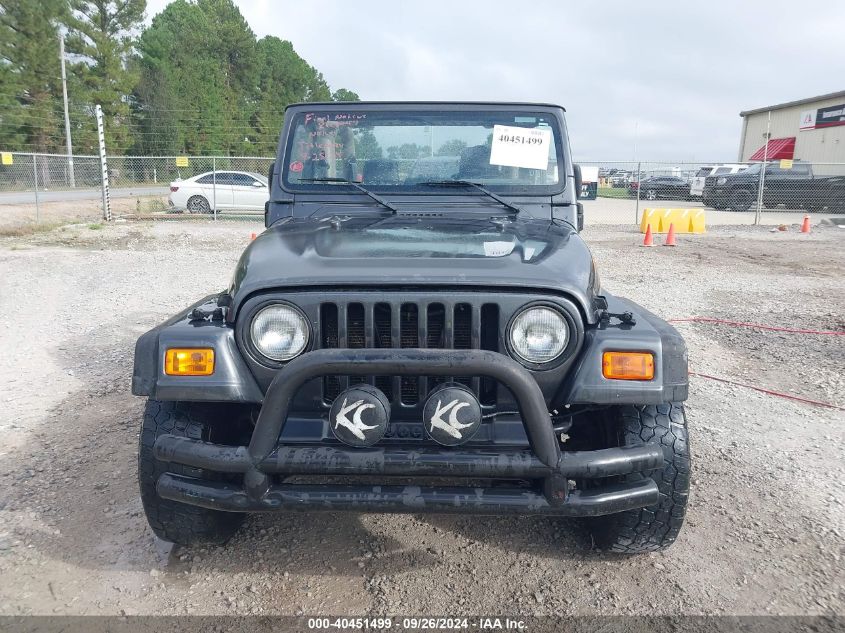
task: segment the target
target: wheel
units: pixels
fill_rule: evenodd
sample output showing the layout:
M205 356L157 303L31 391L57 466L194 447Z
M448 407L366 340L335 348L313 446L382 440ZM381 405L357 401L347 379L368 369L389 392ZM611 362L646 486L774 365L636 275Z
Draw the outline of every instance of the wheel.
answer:
M619 553L633 554L658 551L667 548L676 540L684 521L689 491L690 473L690 455L685 414L682 403L614 407L608 410L606 421L609 435L616 434L615 443L624 446L641 444L645 442L659 442L664 452L664 467L648 475L638 473L626 476L625 481L638 480L649 475L658 484L660 499L657 504L649 507L591 519L589 527L596 543L600 548Z
M168 472L176 474L220 480L235 481L240 479L181 465L158 461L153 454L153 446L157 437L168 434L232 445L244 436L241 430L245 428L243 409L234 405L214 403L175 402L148 400L145 408L139 442L138 476L142 503L149 525L158 537L181 545L224 544L237 530L244 518L244 514L211 510L163 499L158 496L156 484L161 474Z
M658 195L657 191L656 191L652 189L648 189L646 192L646 199L652 201L657 199Z
M190 197L186 204L189 213L200 213L207 214L212 212L209 202L205 197L198 195Z
M740 189L732 193L730 204L728 206L734 211L745 211L749 210L754 202L754 196L750 189Z

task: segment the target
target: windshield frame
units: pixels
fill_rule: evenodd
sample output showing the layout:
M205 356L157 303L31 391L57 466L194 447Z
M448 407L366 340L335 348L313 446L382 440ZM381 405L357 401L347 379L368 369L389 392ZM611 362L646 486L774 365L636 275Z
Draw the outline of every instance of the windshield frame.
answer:
M558 167L558 181L553 184L513 184L505 185L478 179L479 184L503 196L534 197L558 196L566 191L572 170L568 142L562 107L545 104L438 103L364 103L353 103L332 103L296 104L287 109L283 134L280 140L281 168L277 169L277 182L283 191L305 197L324 198L337 195L365 195L351 190L348 186L326 183L321 185L317 183L302 184L289 178L296 125L302 121L300 117L310 112L336 115L341 113L360 114L375 112L418 117L436 117L462 114L494 117L499 116L542 117L552 131L552 141L555 145L555 155ZM361 183L369 189L382 195L423 198L436 197L478 197L478 192L470 188L463 190L452 187L433 187L424 183L393 185L380 185L372 183Z

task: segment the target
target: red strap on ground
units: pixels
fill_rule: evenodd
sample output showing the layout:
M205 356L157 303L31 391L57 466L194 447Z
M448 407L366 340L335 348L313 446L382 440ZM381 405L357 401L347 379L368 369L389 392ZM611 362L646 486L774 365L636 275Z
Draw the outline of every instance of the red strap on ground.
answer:
M825 402L817 401L779 392L772 390L727 379L705 374L694 372L689 372L690 376L700 377L747 388L770 395L814 405L822 407L845 411L845 408Z
M672 323L685 322L693 322L722 324L773 331L802 334L825 335L841 336L845 335L845 331L823 331L799 329L788 328L751 323L727 320L705 317L692 317L690 318L669 319L668 321Z

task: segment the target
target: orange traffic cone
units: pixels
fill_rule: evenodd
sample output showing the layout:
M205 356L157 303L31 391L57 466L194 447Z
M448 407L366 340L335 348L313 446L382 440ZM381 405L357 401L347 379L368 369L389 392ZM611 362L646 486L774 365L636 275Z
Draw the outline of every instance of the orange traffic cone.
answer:
M257 236L258 235L254 232L252 233L251 234L251 240L255 240Z
M642 246L649 247L653 246L653 240L651 224L647 224L647 230L645 234L644 239Z
M803 219L802 228L801 226L800 232L803 233L810 233L811 231L810 220L809 215L805 215Z
M675 233L674 224L670 223L669 231L668 231L664 246L676 246Z

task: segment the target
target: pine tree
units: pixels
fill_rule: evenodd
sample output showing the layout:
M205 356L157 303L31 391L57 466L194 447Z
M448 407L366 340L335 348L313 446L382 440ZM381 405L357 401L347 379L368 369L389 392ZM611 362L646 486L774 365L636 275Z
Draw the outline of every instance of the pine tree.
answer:
M265 154L274 152L284 117L284 108L291 103L306 101L321 101L330 99L330 90L320 74L300 56L295 51L291 43L272 36L267 36L258 41L259 67L255 114L252 121L257 141L256 151Z
M194 154L229 153L253 153L255 132L249 120L254 116L258 63L255 36L231 0L200 0L195 4L177 0L155 17L139 42L141 77L136 93L140 101L138 108L145 132L144 145Z
M90 146L96 137L95 128L89 123L90 110L96 103L101 105L104 115L107 149L119 153L127 149L133 141L130 117L130 105L128 97L138 83L137 67L131 63L137 36L143 21L147 0L70 0L70 14L67 21L68 31L66 46L69 54L79 59L70 68L70 99L73 104L82 106L73 110L89 114L78 127L76 134L79 146Z
M44 152L60 151L64 143L64 136L61 126L61 85L58 32L59 24L65 15L65 2L61 0L0 0L0 144L5 149Z
M360 98L357 93L344 88L340 88L332 93L332 100L338 102L353 102L360 101Z

